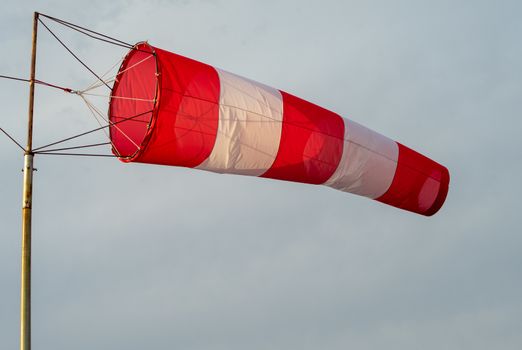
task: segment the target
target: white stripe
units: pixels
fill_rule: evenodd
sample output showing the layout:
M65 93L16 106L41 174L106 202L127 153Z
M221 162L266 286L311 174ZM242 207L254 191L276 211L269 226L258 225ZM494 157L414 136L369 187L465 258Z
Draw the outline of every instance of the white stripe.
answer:
M227 173L257 176L261 175L269 169L274 161L278 151L281 136L283 105L281 93L275 89L221 70L217 69L220 80L219 120L215 144L210 156L196 168L221 173Z
M342 157L337 169L325 185L335 188L339 190L365 196L374 199L379 197L387 191L393 180L397 164L398 154L398 146L396 142L361 125L350 120L344 119L345 125L345 138Z

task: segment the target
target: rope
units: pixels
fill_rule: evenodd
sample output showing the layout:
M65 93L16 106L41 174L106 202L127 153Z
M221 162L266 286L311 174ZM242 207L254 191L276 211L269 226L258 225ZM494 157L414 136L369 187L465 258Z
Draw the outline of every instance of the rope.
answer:
M102 124L95 113L92 109L90 104L89 103L85 98L83 95L79 95L82 99L86 105L89 110L90 113L95 119L100 126L100 127L103 126ZM110 138L108 134L105 129L103 131L109 140L110 140ZM103 118L102 119L103 121Z
M102 123L101 123L92 107L91 108L92 105L84 96L80 95L80 96L85 103L91 114L95 119L100 126L101 127L102 127ZM103 129L103 131L109 141L109 142L118 155L120 155L120 153L116 146L112 141L106 129ZM102 116L102 120L104 120L106 122L104 118Z
M82 92L78 92L78 94L82 95L98 97L101 97L113 99L117 99L130 100L148 102L154 102L155 100L146 99L129 97L119 96L108 95L98 94L88 93Z
M125 55L123 55L119 60L118 59L114 65L113 65L102 75L101 76L107 84L111 83L115 79L111 78L106 79L106 76L115 68L121 64L125 57ZM86 88L80 91L83 93L97 88L103 86L103 84L100 84L97 79Z
M135 143L127 134L111 121L105 118L99 109L91 103L86 99L84 97L84 101L101 117L106 123L108 123L112 126L113 126L128 140L138 149L141 147Z
M105 81L106 83L110 83L114 81L115 81L116 77L129 70L148 60L148 59L152 57L153 56L148 56L148 57L142 60L123 70L118 72L116 75L112 76L106 80ZM99 83L94 82L96 83L91 84L88 88L80 91L84 93L91 90L101 86L103 85ZM101 76L103 77L109 73L119 62L123 61L124 57L119 61L107 72L103 75Z

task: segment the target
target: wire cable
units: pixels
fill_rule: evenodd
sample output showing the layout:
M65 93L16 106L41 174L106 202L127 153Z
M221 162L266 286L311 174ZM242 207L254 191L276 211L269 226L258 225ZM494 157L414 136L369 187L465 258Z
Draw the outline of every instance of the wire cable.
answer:
M104 84L108 89L112 91L112 88L102 79L89 67L75 54L73 53L71 49L69 49L67 45L65 45L47 25L40 19L37 20L50 32L50 33L72 56L90 72Z
M106 35L80 26L55 17L50 16L42 13L39 14L39 15L46 18L73 29L77 28L99 36L119 43L128 47L132 49L133 45L129 43L120 40Z
M119 157L115 155L97 154L75 153L67 153L49 152L42 151L40 152L33 152L34 154L45 155L54 155L73 156L80 156L99 157L106 157L115 158Z
M28 79L13 77L12 76L0 75L0 78L12 80L26 82L30 82L30 80Z
M154 112L152 111L154 110L150 110L145 112L144 112L134 115L130 117L127 117L117 122L115 122L111 124L103 126L84 132L64 139L42 146L33 149L34 152L39 151L45 148L68 141L90 134L94 132L102 130L111 126L111 125L115 125L123 122L137 118L148 113Z
M62 90L69 93L73 92L73 90L69 88L64 87L39 80L34 80L34 83L37 84L54 88ZM24 82L31 82L31 80L29 79L13 77L13 76L0 75L0 78Z
M144 52L155 56L155 53L143 50L137 49L134 45L98 32L92 30L64 20L47 15L40 13L40 17L41 16L53 21L92 38L98 40L129 49Z
M25 151L25 148L17 141L8 133L2 128L0 126L0 131L6 135L11 141L24 151Z
M56 152L60 151L69 150L79 149L86 148L97 147L111 144L111 142L105 142L101 143L91 144L78 146L66 147L62 148L48 149L41 152Z

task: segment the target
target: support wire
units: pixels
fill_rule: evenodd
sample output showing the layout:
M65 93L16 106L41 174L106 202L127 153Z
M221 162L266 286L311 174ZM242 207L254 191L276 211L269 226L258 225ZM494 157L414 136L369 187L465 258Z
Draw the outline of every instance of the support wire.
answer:
M60 148L51 149L47 149L41 152L55 152L67 150L72 150L76 149L89 148L107 145L111 144L111 142L102 142L104 143L88 144L89 145L76 146Z
M21 149L24 151L25 151L25 148L17 141L8 133L2 128L0 126L0 131L6 135L9 139Z
M125 47L130 49L133 48L133 45L112 37L106 35L80 26L45 14L40 13L40 16L51 20L56 22L69 28L77 31L89 36L94 39L105 41L116 45L118 42L119 46ZM99 37L97 37L87 34L87 32L95 35ZM104 38L109 40L102 40L100 37Z
M101 154L75 153L67 153L49 152L42 151L40 152L34 152L34 154L45 155L53 155L72 156L77 156L96 157L103 157L118 158L118 156L114 155Z
M38 20L50 33L72 56L90 72L104 84L108 89L112 91L112 88L102 79L90 68L75 54L73 53L71 49L69 49L67 45L64 44L62 40L59 39L56 35L42 20L38 19Z
M40 151L42 150L51 146L52 146L83 136L90 134L94 132L102 130L111 126L111 125L115 125L123 122L137 118L148 113L154 112L152 111L154 110L151 110L144 112L134 115L130 117L123 118L122 120L103 126L84 132L64 139L59 140L43 146L38 147L33 149L35 151L39 151L44 152L46 151Z
M64 87L46 82L36 79L35 78L34 83L37 84L54 88L67 92L73 92L73 90L69 88ZM0 78L17 81L26 82L31 82L31 80L29 79L14 77L12 76L0 75Z

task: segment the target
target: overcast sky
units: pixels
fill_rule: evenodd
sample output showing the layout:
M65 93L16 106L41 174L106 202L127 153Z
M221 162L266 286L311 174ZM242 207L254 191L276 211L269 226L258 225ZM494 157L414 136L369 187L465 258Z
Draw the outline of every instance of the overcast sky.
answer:
M149 40L151 44L205 62L300 96L408 145L447 166L452 177L447 202L436 216L427 218L324 187L237 176L220 175L180 168L130 164L102 158L37 157L33 209L33 345L35 349L224 349L228 350L325 349L522 349L522 236L520 226L522 154L522 43L521 3L517 1L140 1L63 1L29 2L2 0L0 14L1 74L28 77L32 13L35 9L131 42ZM0 349L18 347L22 153L3 136L0 140ZM97 126L80 99L38 86L35 107L35 145L40 145ZM41 27L37 78L80 89L92 79ZM28 85L2 80L0 84L1 125L24 143ZM125 52L61 29L57 30L76 52L99 72L109 67Z

